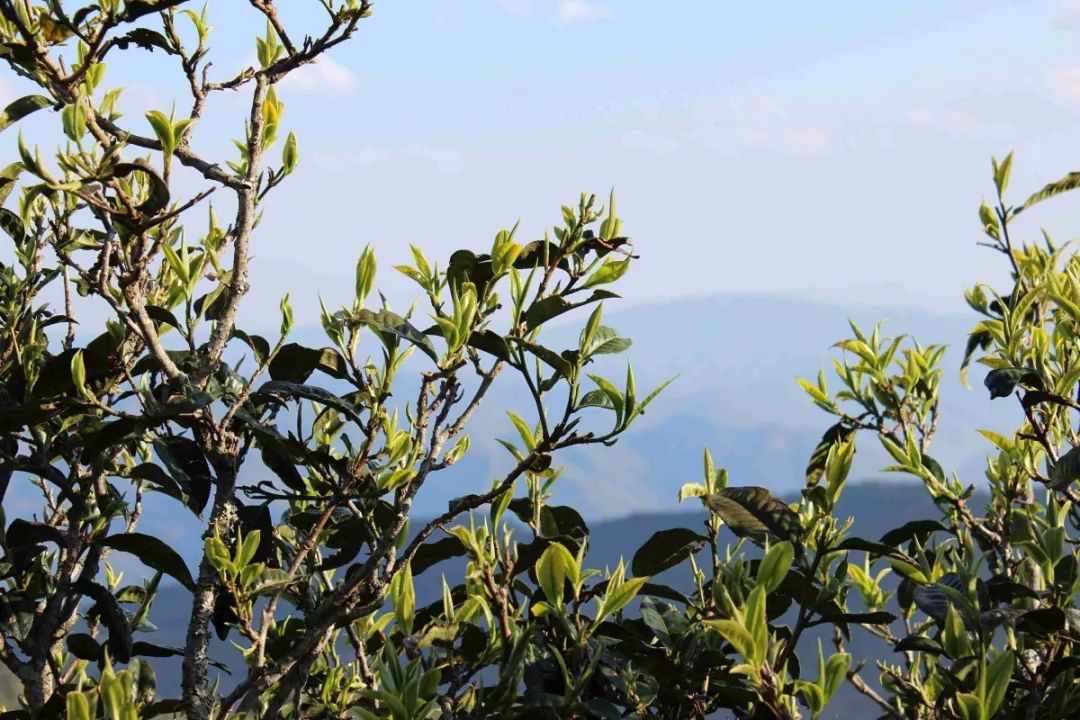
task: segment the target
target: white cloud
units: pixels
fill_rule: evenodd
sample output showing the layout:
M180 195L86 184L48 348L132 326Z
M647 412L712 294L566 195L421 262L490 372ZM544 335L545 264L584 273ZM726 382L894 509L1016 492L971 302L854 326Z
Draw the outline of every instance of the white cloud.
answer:
M830 143L829 137L823 131L813 128L805 128L789 133L786 139L792 148L811 153L817 153L825 151L828 147Z
M352 95L355 91L357 82L354 75L348 68L324 55L315 62L306 64L286 76L281 83L281 87L290 92L299 94L343 97Z
M431 166L437 173L445 175L456 175L463 171L466 163L464 152L451 148L443 148L420 143L411 143L404 146L392 148L369 145L350 150L317 150L313 155L313 161L318 168L330 172L337 172L353 168L366 168L386 163L401 158L419 160Z
M679 148L680 144L676 139L648 131L637 129L625 130L622 136L622 144L629 148L640 149L659 154L673 152Z
M559 0L555 15L556 20L562 24L570 24L612 18L615 14L614 8L605 6L597 6L583 0Z
M334 172L356 167L370 167L388 161L393 154L390 150L369 145L355 150L341 151L332 151L318 150L313 155L313 160L317 167L329 171Z
M945 106L932 110L921 108L906 112L902 118L903 124L908 126L935 130L951 136L969 139L1006 139L1015 135L1016 129L1009 123L995 119L989 119Z
M1073 101L1080 101L1080 67L1062 67L1051 70L1050 77L1050 85L1055 95L1063 99Z
M747 150L755 150L787 154L817 154L833 150L836 144L831 124L811 108L799 107L793 109L775 96L752 96L719 99L706 103L692 112L694 124L689 136L714 152L727 156L733 156Z
M419 143L413 143L402 149L405 155L425 160L433 164L437 172L446 175L454 175L460 173L465 167L465 154L455 149L441 148Z
M501 6L506 11L512 15L523 18L533 16L533 8L530 0L496 0L497 4Z

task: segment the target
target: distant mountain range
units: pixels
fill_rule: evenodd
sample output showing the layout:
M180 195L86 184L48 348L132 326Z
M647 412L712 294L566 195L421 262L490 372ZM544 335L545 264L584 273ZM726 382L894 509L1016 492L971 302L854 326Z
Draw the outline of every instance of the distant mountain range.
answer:
M950 344L942 387L942 422L931 453L948 472L957 471L965 483L982 484L987 445L975 429L1009 430L1018 421L1016 405L1006 400L989 401L979 368L972 368L973 391L963 387L957 375L967 331L978 319L910 309L849 308L784 297L718 296L618 309L617 302L605 315L605 322L635 342L626 355L605 358L590 369L621 382L627 358L632 359L640 392L674 375L679 378L614 448L583 448L562 455L555 462L566 470L555 488L555 503L577 506L593 527L592 565L602 567L632 553L655 529L701 525L703 512L676 504L676 494L681 483L700 480L702 449L709 446L719 466L729 469L732 485L763 485L778 494L791 495L802 485L805 463L831 419L812 405L795 383L796 376L813 377L837 355L831 344L850 335L849 317L869 330L878 320L885 320L884 334L912 334L924 344ZM493 438L514 436L503 410L514 407L530 418L517 380L505 376L471 422L472 447L463 462L431 479L414 506L419 517L441 513L450 499L485 488L509 468L510 456ZM874 538L908 520L937 516L923 490L899 479L881 480L879 469L889 463L874 437L862 439L852 476L878 481L848 488L845 509L856 516L856 530ZM199 522L166 497L153 495L145 500L141 531L156 534L174 546L194 568L201 547ZM187 594L175 589L163 593L151 618L160 627L156 643L183 645ZM559 349L576 345L576 329L564 323L551 328L541 342ZM9 518L33 512L36 507L15 483L4 505ZM164 692L174 691L179 681L179 663L163 660L159 681ZM116 566L133 579L142 575L141 566L115 555ZM295 341L319 345L327 344L315 329L297 331ZM261 480L269 474L254 465L245 469L241 482ZM216 648L231 664L239 658L230 646ZM438 583L435 569L422 578ZM600 410L596 422L608 422ZM398 398L412 397L399 389Z
M844 490L838 513L854 517L853 534L876 540L888 530L912 520L938 518L939 514L921 485L908 482L872 482L852 485ZM590 548L587 559L588 566L599 568L615 566L621 557L629 561L637 549L656 531L678 527L688 527L700 531L706 516L704 509L696 506L683 512L638 514L631 517L590 523ZM162 588L150 614L150 620L158 629L153 633L140 634L135 638L168 646L183 647L190 610L190 593L174 585ZM415 579L419 606L435 601L440 595L441 575L445 574L451 585L459 583L464 569L461 561L452 559L436 565ZM842 718L873 717L874 706L846 686L833 703L829 717ZM869 658L866 680L874 682L873 660L891 658L888 649L872 638L856 630L848 649L858 659ZM170 697L180 693L180 658L153 660L157 671L159 696ZM243 672L243 659L234 646L214 639L211 656L233 669L234 676ZM688 594L692 588L688 566L684 564L655 578ZM821 631L808 633L800 647L800 654L808 664L815 658L818 639L822 639L828 650L829 636ZM2 690L12 679L0 676L0 698L5 694ZM222 673L222 686L230 686L234 680ZM732 541L734 537L724 530L725 540ZM978 497L972 506L981 506Z

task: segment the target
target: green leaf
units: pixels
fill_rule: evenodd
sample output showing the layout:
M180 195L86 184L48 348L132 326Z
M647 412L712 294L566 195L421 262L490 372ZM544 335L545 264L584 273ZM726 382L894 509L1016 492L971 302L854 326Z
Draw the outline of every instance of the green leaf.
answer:
M606 299L619 297L614 293L604 290L597 290L584 300L574 303L559 295L550 296L534 302L523 314L522 318L529 331L560 315L588 304Z
M780 585L790 570L794 557L794 549L792 543L784 541L769 547L759 565L757 577L758 584L764 587L766 593L770 593Z
M69 544L64 534L60 529L44 523L15 518L8 527L5 534L6 545L10 548L25 548L45 542L53 542L63 549Z
M413 622L415 617L415 590L410 566L406 564L404 568L400 569L391 580L390 593L394 609L395 619L406 634L411 634Z
M67 718L70 720L92 720L93 717L90 712L90 706L88 698L86 694L80 691L70 691L66 697L66 702Z
M154 442L154 447L161 460L167 467L171 476L180 486L188 497L187 504L196 513L201 513L208 501L211 485L213 480L208 463L200 447L191 439L179 436L160 439Z
M152 110L146 113L146 117L162 147L164 155L171 155L176 147L176 140L170 119L163 112L156 110Z
M284 381L273 380L265 383L251 396L255 400L277 398L308 399L319 403L323 405L333 407L346 415L359 424L363 422L351 402L347 401L320 387Z
M807 486L814 487L824 474L826 461L833 446L846 442L856 433L856 428L849 425L842 421L830 427L825 433L812 454L807 466L805 479Z
M637 595L648 580L646 577L635 577L624 582L614 590L610 591L605 595L602 606L604 614L611 615L618 612L629 604Z
M942 639L945 650L951 659L958 660L971 655L971 645L967 637L963 619L952 603L947 605Z
M378 333L406 340L416 346L434 361L438 363L438 354L429 338L402 317L386 309L375 312L362 308L356 315L357 320ZM384 337L384 342L388 339Z
M560 543L556 542L548 546L536 563L535 570L538 581L545 596L550 604L555 607L561 608L563 603L563 591L566 578L571 575L576 567L576 561L568 549Z
M751 658L754 665L759 668L764 664L767 655L769 642L768 635L768 626L766 612L766 599L765 588L759 584L749 593L745 613L746 627L754 643L754 653Z
M281 321L280 330L280 334L282 338L286 337L292 329L293 323L293 311L289 299L289 294L286 294L280 302Z
M628 271L630 263L630 258L620 261L608 257L602 264L582 285L583 288L591 288L598 285L611 283L616 281L624 275Z
M1014 657L1011 651L1006 650L997 655L987 668L985 707L986 717L993 717L1003 702L1014 668Z
M798 515L784 503L774 498L766 488L749 486L726 488L718 493L705 496L706 503L730 528L737 536L749 538L758 545L763 545L766 537L776 541L790 540L796 545L801 541L802 529Z
M921 543L925 543L926 538L933 533L948 530L945 526L936 520L917 520L909 522L898 528L885 533L880 540L883 545L895 547L916 538Z
M75 388L81 395L87 395L88 392L86 384L86 368L82 350L77 350L73 355L71 361L71 369L72 381Z
M141 172L147 177L150 189L146 200L137 208L140 213L146 216L153 216L169 205L170 193L168 185L159 173L142 159L138 159L132 162L116 164L113 170L115 177L124 177L136 172Z
M334 378L341 379L348 377L346 361L338 352L331 348L314 349L305 347L295 343L289 343L282 347L269 366L269 373L272 380L304 383L316 369ZM251 344L258 355L264 347L269 354L269 347L261 337L253 336Z
M373 288L377 266L374 250L369 245L365 247L358 260L356 271L355 293L357 302L363 304Z
M148 567L162 572L172 577L189 590L195 592L195 583L186 565L180 555L167 544L156 537L139 533L125 533L110 536L99 541L101 545L133 555Z
M41 109L53 105L53 101L47 97L39 95L28 95L9 103L0 115L0 131L6 129L19 120Z
M490 330L483 330L479 331L473 331L467 341L468 345L477 349L484 351L500 360L508 362L511 361L511 357L509 347L505 339L501 335Z
M738 653L751 662L755 652L755 646L754 639L743 624L737 621L729 619L711 620L702 621L704 625L718 631L735 649Z
M634 555L631 565L632 573L636 576L654 576L680 563L707 543L709 538L687 528L673 528L656 532L640 547Z
M1049 473L1051 482L1047 485L1053 489L1062 490L1080 478L1080 445L1070 449L1051 466Z
M237 566L242 567L250 564L254 558L259 546L260 540L260 533L257 529L247 533L241 546L240 551L237 557Z
M1013 212L1014 215L1020 213L1038 203L1048 199L1080 187L1080 172L1070 172L1060 180L1050 183L1029 197L1018 207Z
M680 503L687 498L696 497L703 497L708 494L707 488L703 485L699 483L684 483L680 488L678 495L678 500Z
M971 693L958 693L956 697L958 709L963 720L982 720L983 716L982 708L982 704L978 697Z
M826 702L830 700L845 680L847 672L851 664L852 656L847 653L836 653L826 662L823 688Z
M798 684L798 688L807 706L811 711L812 717L816 718L826 705L827 701L821 688L817 684L803 681Z
M94 662L100 661L102 657L102 648L89 634L81 633L75 633L67 636L66 641L68 651L77 658Z
M1017 384L1021 384L1041 389L1042 385L1041 379L1035 371L1025 368L1006 367L993 370L986 376L984 383L990 394L991 399L1006 397L1012 393Z
M625 404L625 399L622 393L608 380L598 375L593 374L589 374L590 378L609 399L616 414L616 427L620 427L623 423Z
M536 440L534 432L522 418L516 414L508 410L506 413L517 431L527 452L531 452L536 446Z
M283 169L286 174L292 173L297 166L299 157L297 139L295 133L290 131L283 146L282 155L282 161Z

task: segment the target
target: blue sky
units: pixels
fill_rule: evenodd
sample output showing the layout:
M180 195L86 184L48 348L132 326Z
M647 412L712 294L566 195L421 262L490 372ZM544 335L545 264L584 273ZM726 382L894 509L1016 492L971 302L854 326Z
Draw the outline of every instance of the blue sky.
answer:
M1001 263L977 247L976 207L989 192L989 157L1017 150L1013 187L1017 197L1075 168L1080 120L1080 2L1065 0L761 3L570 0L474 0L467 3L379 2L354 39L282 85L286 125L300 136L301 168L275 195L256 239L252 298L244 318L249 325L275 325L277 298L290 290L299 317L313 317L319 291L330 301L346 301L356 256L367 242L377 247L383 269L407 259L409 242L440 258L461 245L487 247L496 230L520 219L527 238L537 237L558 220L558 207L584 190L618 193L621 213L643 259L622 288L630 303L716 293L770 293L811 297L852 304L910 305L962 311L961 289L977 280L1000 280ZM134 67L110 69L109 84L125 84L128 121L141 129L144 110L187 102L167 56L142 54ZM214 66L223 77L254 57L253 38L263 27L246 3L212 3ZM243 97L219 98L195 137L195 146L215 158L231 158L229 138L241 134ZM1020 223L1020 236L1033 239L1041 224L1063 240L1077 218L1068 201L1059 201ZM315 29L313 4L281 8L288 22ZM411 292L404 279L384 270L378 283L403 302Z
M443 259L458 247L488 248L496 231L520 219L524 239L534 239L559 220L559 207L587 189L603 196L613 187L641 260L621 285L621 307L716 294L773 294L824 301L847 308L917 308L963 313L962 289L979 280L1003 283L1004 263L980 248L976 207L990 192L990 156L1017 151L1012 183L1015 200L1077 167L1080 151L1080 0L847 2L647 2L635 0L498 0L380 2L353 40L283 83L284 125L300 137L301 164L295 175L272 196L254 242L252 289L241 315L245 329L276 329L279 297L289 291L298 321L315 323L320 293L330 306L351 301L356 256L370 242L381 259L378 283L400 307L415 293L390 266L408 261L410 242ZM188 103L171 57L139 52L137 62L111 66L106 84L127 86L121 105L131 126L148 134L144 112ZM263 24L246 3L211 2L213 56L218 80L250 62ZM234 157L230 138L242 134L244 96L217 98L193 139L197 150L219 161ZM1042 225L1061 241L1080 225L1076 201L1065 198L1048 203L1017 221L1017 237L1034 241ZM588 468L568 478L600 497L619 482L651 483L631 445L602 465L621 474L596 485ZM814 346L767 378L814 373L834 336L804 343ZM690 382L657 405L656 424L701 393ZM723 386L697 399L719 418L740 389ZM280 4L287 21L315 28L314 2ZM57 122L40 114L22 127L28 138L45 143ZM656 363L634 365L656 377L684 371L655 350ZM642 495L642 503L674 507L673 490ZM5 75L0 94L17 98L23 87ZM585 506L596 515L614 511L607 502ZM180 178L189 191L203 188L194 178ZM717 337L717 346L745 339ZM931 339L961 344L963 336Z

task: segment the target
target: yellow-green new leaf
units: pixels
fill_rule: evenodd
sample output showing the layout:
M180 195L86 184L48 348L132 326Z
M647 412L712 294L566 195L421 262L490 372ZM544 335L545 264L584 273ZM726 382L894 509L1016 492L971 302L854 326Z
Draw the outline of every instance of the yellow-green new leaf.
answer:
M146 113L146 117L162 147L162 152L166 155L171 155L176 146L176 138L174 134L173 124L165 114L157 110L152 110Z
M585 282L581 287L585 289L614 282L620 278L629 270L630 259L619 261L608 258L603 263Z
M745 658L752 661L755 650L755 643L750 633L741 623L728 619L712 620L703 621L705 625L719 632L735 649L741 655Z
M750 593L747 599L745 614L746 628L752 638L753 646L753 653L749 658L758 669L764 664L768 649L768 625L766 611L766 596L764 586L758 585Z
M758 584L763 587L766 593L771 593L780 585L790 570L794 557L794 548L791 542L785 541L771 546L760 562L757 577Z
M605 596L603 601L601 615L613 615L625 607L635 598L642 586L646 583L648 578L632 578L610 592Z
M73 691L68 693L66 698L67 716L68 720L92 720L88 698L84 692Z
M566 547L559 543L553 543L542 554L535 567L537 578L547 600L553 607L561 608L563 603L563 594L566 578L575 577L577 568L575 559Z
M71 362L71 371L72 381L75 388L81 395L87 395L85 362L82 350L78 350L72 357Z

